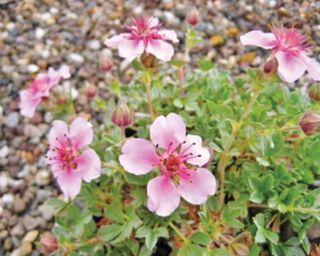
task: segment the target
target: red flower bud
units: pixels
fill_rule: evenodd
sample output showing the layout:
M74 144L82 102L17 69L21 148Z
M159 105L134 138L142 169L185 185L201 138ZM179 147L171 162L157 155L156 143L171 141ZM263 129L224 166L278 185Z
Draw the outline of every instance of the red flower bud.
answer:
M113 63L112 59L107 56L104 54L103 54L100 59L100 67L101 71L105 72L109 72L111 71L113 67Z
M44 255L48 255L54 252L58 249L58 242L56 236L51 233L48 232L42 235L40 242L40 250Z
M91 84L92 85L87 86L85 90L85 95L89 98L94 98L97 94L98 89L95 85Z
M301 117L299 124L300 127L306 135L311 135L313 134L320 133L320 116L314 113L308 112Z
M275 72L276 72L278 65L277 60L273 58L274 59L269 60L265 63L263 67L263 71L267 74L271 74Z
M189 13L187 16L187 21L189 25L194 26L198 25L201 19L199 11L195 8L193 8Z
M131 125L133 122L133 113L129 108L125 101L120 101L118 104L117 108L115 110L112 115L112 122L119 127L125 127Z
M309 90L309 96L311 99L319 101L320 99L320 84L315 84L311 86Z

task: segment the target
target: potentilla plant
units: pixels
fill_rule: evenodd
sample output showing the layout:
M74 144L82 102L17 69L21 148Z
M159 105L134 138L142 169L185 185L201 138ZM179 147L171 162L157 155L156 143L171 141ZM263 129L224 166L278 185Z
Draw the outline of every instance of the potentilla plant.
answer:
M186 34L185 59L174 60L174 48L168 41L178 43L175 31L163 29L157 18L136 18L127 28L128 32L114 36L105 42L110 48L117 48L120 56L129 60L136 70L136 76L127 85L114 78L110 87L111 98L102 99L96 89L90 95L92 111L99 112L104 116L104 120L86 119L76 112L76 107L64 112L52 103L50 110L59 118L53 122L48 135L47 163L62 193L61 197L50 199L47 203L56 208L55 224L51 234L46 233L41 238L40 247L43 254L62 255L180 255L206 255L257 256L261 255L290 256L315 255L318 246L307 234L320 219L319 181L320 177L320 132L319 103L314 84L310 98L304 90L298 88L290 89L286 83L293 83L307 70L314 80L320 80L320 68L316 60L309 57L310 48L305 36L293 28L273 27L271 33L252 31L240 37L242 44L262 47L271 51L261 69L248 69L247 74L231 78L229 73L217 70L214 64L205 59L197 60L197 68L191 69L189 51L200 39L194 28L200 21L199 13L194 9L187 20L190 26ZM21 94L21 114L32 117L36 107L45 99L50 102L52 95L48 92L64 78L71 76L65 66L57 71L50 69L47 75L41 74ZM141 97L145 88L147 97Z

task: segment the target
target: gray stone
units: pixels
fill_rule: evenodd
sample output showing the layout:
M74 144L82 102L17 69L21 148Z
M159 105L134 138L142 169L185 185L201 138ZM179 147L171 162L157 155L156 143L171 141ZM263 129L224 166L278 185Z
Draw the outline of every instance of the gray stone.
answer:
M20 117L18 113L19 112L11 112L9 115L4 118L4 123L7 127L11 128L15 128L18 124L20 119Z
M320 222L315 223L307 232L307 235L310 240L312 240L320 238Z
M8 233L9 234L7 230L4 230L0 232L0 241L4 240L8 237Z
M36 179L36 184L39 186L44 186L49 184L51 180L50 173L46 170L41 170L36 174L35 181Z
M14 200L14 196L12 194L8 193L4 195L3 195L1 199L2 199L3 206L4 205L10 205L12 204Z
M25 229L23 225L21 224L23 223L18 223L11 231L11 235L14 236L21 236L25 233Z
M52 192L48 190L46 190L40 189L39 191L38 189L37 196L37 201L41 203L45 202L46 200L52 196Z
M41 205L39 208L38 208L42 215L44 219L48 221L52 219L54 216L55 210L54 212L54 207L46 204Z
M25 201L20 198L17 198L14 200L13 207L14 212L18 214L23 212L25 211L27 206L26 205Z
M80 64L82 64L84 61L84 57L81 55L77 53L71 53L68 55L68 59L73 62Z
M26 215L23 219L23 223L24 227L28 230L32 230L38 227L40 222L39 219Z

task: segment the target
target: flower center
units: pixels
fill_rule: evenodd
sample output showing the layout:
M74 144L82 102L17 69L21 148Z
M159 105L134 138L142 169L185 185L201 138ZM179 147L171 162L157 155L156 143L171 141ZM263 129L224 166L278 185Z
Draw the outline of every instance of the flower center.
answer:
M180 167L180 159L178 155L174 154L173 154L168 157L168 158L164 160L164 164L167 170L168 171L172 173L174 173L178 171Z
M151 21L143 17L141 17L135 19L133 25L126 27L130 30L131 36L131 38L134 39L143 40L146 48L149 39L159 39L162 37L158 34L157 33L160 26L159 24L155 25L152 25L148 22Z

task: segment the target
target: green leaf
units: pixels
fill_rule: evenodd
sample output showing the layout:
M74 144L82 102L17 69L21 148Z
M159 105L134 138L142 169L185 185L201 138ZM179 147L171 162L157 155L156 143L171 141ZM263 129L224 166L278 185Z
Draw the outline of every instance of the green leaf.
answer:
M193 242L198 244L207 246L210 243L211 239L209 235L203 232L199 231L194 233L193 233L190 238L191 242L192 240Z
M112 225L107 225L103 226L98 230L98 234L101 239L105 241L110 241L112 240L120 234L123 228L122 225L116 224L110 224Z

